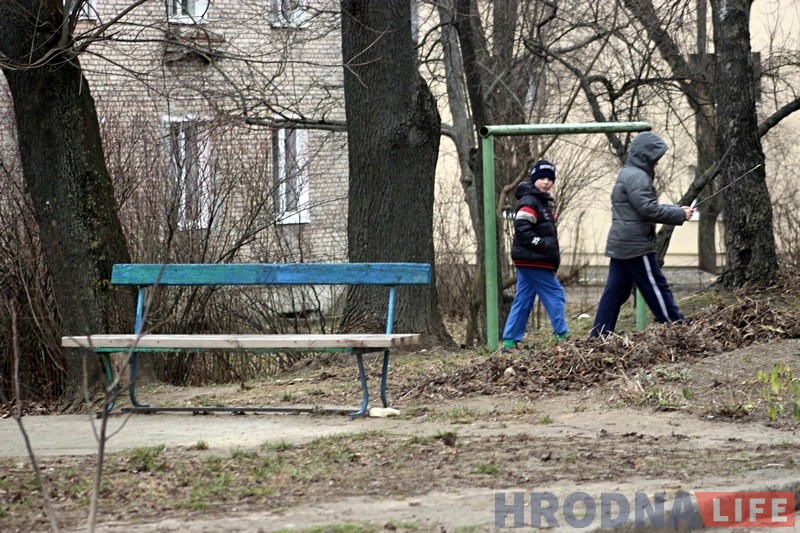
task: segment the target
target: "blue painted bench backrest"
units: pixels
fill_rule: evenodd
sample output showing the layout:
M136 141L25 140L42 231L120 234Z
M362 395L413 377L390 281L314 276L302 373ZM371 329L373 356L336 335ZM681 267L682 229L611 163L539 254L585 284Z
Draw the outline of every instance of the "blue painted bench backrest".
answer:
M431 284L432 270L430 264L414 263L307 263L263 264L241 263L237 264L116 264L113 268L111 284L120 285L280 285L360 285L369 284L386 285Z
M139 287L136 317L135 334L141 334L143 329L145 306L145 294L147 287L156 285L173 286L229 285L384 285L390 287L386 333L392 333L395 301L395 285L423 285L432 283L432 265L421 263L286 263L266 264L244 263L226 263L222 264L117 264L113 266L111 283L115 285L135 285Z

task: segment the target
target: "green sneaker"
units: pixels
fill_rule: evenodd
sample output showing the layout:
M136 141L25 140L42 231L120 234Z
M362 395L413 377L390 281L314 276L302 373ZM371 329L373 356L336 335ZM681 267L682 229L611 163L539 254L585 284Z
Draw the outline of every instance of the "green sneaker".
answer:
M567 331L562 333L558 333L553 335L553 339L556 344L563 341L567 339L568 335Z
M515 340L511 339L504 339L502 345L501 353L509 353L519 351L518 344Z

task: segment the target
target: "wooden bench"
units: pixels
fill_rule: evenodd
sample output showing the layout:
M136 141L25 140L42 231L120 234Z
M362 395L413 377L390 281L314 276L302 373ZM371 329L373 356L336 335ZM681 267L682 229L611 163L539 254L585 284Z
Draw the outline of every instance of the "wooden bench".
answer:
M115 285L134 285L138 287L136 320L133 334L104 334L62 337L62 347L84 348L97 353L130 352L131 383L129 393L132 406L127 411L294 411L302 409L274 407L251 408L227 407L153 407L139 403L135 393L138 354L146 352L187 352L210 351L227 352L238 351L245 352L344 351L356 356L362 391L362 404L358 411L351 413L352 417L362 416L368 411L369 395L363 359L365 353L382 351L381 398L384 407L388 406L386 391L390 348L418 344L421 335L409 333L392 333L397 286L431 284L432 268L429 264L409 263L339 263L237 264L118 264L113 267L111 283ZM385 333L362 334L152 334L145 327L148 291L158 286L220 286L224 285L251 285L255 286L278 285L382 285L388 287L388 308Z

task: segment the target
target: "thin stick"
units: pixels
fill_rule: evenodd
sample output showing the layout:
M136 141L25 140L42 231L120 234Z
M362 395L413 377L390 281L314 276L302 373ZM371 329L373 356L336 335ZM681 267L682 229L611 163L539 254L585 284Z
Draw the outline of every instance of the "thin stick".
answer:
M721 193L725 190L730 187L734 184L747 176L753 172L757 169L762 166L762 164L758 164L718 191L706 198L697 203L693 206L695 209L704 203L710 200Z

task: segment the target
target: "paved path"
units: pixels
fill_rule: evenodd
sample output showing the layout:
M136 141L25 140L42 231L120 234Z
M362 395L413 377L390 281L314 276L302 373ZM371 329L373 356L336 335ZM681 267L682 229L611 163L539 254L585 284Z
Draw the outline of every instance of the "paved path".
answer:
M402 418L363 418L351 420L346 415L274 414L253 414L235 415L227 413L196 415L185 413L156 413L152 414L112 414L108 419L108 433L107 451L112 453L140 447L163 445L170 448L191 447L202 441L210 448L254 448L266 443L286 441L299 445L324 436L369 431L383 431L420 435L433 435L443 430L453 429L453 425L445 420L410 420ZM800 446L800 433L783 431L760 425L744 425L703 420L680 412L654 412L643 418L638 410L621 408L610 410L599 406L574 412L564 412L563 399L557 397L537 401L537 416L549 415L556 423L544 425L538 423L535 416L512 423L487 423L481 420L456 426L458 433L475 435L528 432L540 436L562 437L566 435L596 436L601 429L620 434L631 433L666 435L677 432L693 439L697 446L712 449L732 439L772 445L778 442ZM96 452L100 421L89 415L23 416L22 424L37 455L88 455ZM16 421L10 418L0 419L0 456L27 456L24 438ZM469 409L476 405L485 410L487 398L461 399L460 406Z
M374 429L377 419L350 420L344 416L274 415L234 415L230 414L196 415L178 414L116 415L109 416L107 434L112 436L107 442L107 452L116 452L139 447L163 445L171 448L193 446L202 441L211 448L257 447L267 442L284 440L296 443L327 435ZM101 421L87 415L57 415L53 416L27 416L22 418L22 424L36 454L44 456L63 455L88 455L96 452ZM27 456L24 438L16 421L10 418L0 420L0 456ZM397 424L392 420L379 420L382 426Z

